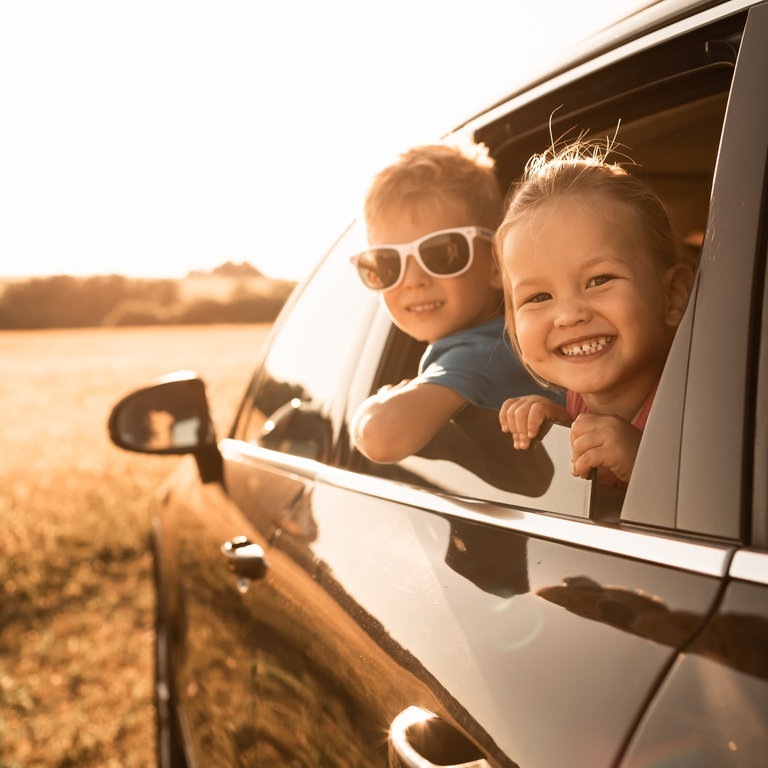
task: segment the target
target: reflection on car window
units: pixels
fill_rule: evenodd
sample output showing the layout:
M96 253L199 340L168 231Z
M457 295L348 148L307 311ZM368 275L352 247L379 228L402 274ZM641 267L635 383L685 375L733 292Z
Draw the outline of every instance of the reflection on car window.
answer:
M376 297L359 289L358 279L347 258L361 234L356 225L338 243L280 321L279 329L253 382L244 413L236 430L237 436L273 449L320 460L325 459L335 438L339 432L341 416L334 408L334 400L345 391L339 382L344 381L362 342L371 317L377 306Z
M584 518L590 514L590 505L594 491L592 481L574 477L570 471L570 440L568 427L551 425L541 431L540 437L528 451L514 450L511 435L501 432L496 411L468 404L417 454L406 457L396 464L377 464L361 457L361 469L368 473L427 488L456 497L486 501L499 504Z

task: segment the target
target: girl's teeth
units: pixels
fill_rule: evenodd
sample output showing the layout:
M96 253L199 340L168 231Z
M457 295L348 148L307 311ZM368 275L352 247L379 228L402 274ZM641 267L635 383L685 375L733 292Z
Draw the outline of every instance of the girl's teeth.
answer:
M596 339L577 344L561 347L560 352L566 356L579 356L591 354L598 352L604 349L613 341L613 337L601 337Z

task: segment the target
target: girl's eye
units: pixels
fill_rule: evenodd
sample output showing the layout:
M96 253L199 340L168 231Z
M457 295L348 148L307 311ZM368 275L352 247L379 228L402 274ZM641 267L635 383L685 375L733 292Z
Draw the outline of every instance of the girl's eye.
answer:
M523 302L524 304L531 303L541 303L550 299L551 299L551 294L545 292L541 292L533 295L528 298Z
M593 278L588 282L588 287L595 287L600 286L608 282L613 279L613 275L606 274L604 275L600 275Z

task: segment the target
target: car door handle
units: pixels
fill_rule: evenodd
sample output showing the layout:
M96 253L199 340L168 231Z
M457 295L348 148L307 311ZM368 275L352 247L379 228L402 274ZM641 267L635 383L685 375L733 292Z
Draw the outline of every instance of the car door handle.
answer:
M221 546L221 550L225 557L229 568L241 579L254 580L263 578L268 568L263 548L252 542L245 536L238 536L226 542Z
M483 756L479 749L452 725L431 712L420 707L411 706L395 717L390 726L388 751L389 755L389 768L490 768L490 764Z

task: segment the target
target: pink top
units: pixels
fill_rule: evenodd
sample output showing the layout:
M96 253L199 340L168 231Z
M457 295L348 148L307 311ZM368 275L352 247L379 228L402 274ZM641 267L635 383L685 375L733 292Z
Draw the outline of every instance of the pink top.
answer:
M631 421L631 424L642 431L644 430L658 386L658 381ZM566 394L566 408L569 414L575 419L578 415L589 412L588 408L580 394L568 390Z

